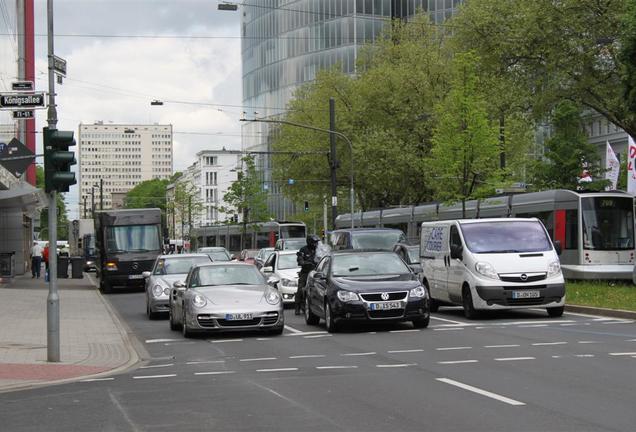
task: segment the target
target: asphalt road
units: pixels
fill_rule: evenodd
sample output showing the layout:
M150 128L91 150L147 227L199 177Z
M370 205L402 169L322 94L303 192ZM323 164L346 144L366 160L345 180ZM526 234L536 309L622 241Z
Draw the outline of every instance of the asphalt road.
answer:
M434 315L429 328L416 330L410 324L350 327L335 335L325 333L324 326L310 327L286 309L286 329L282 336L243 334L210 335L186 341L180 333L170 331L166 320L149 321L146 317L143 293L126 293L107 296L148 353L146 361L136 369L109 378L0 394L1 431L255 431L596 431L636 431L636 325L633 321L568 313L558 319L548 318L544 310L493 314L475 322L464 319L460 309L444 308Z

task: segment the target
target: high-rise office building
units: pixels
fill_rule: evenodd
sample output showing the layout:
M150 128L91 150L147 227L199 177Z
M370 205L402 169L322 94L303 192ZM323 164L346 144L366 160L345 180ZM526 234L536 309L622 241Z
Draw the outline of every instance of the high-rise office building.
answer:
M450 17L463 0L294 0L282 2L278 0L257 0L243 5L242 28L243 100L247 117L274 117L283 113L295 90L302 84L314 80L318 71L339 64L345 73L354 73L359 47L376 39L392 18L407 19L420 11L428 13L432 21L441 22ZM268 125L263 123L248 123L242 129L243 150L270 151L271 138ZM293 205L282 198L277 187L273 184L271 190L270 209L279 219L293 212ZM266 183L271 180L271 158L264 154L257 159L257 166L262 172Z
M111 209L111 192L127 192L143 181L154 179L169 179L173 173L172 132L172 125L147 125L109 124L98 122L94 124L80 124L78 140L79 180L79 190L80 208L90 208L93 201L98 209L102 200L104 209ZM101 184L103 196L99 196ZM82 217L92 217L88 214Z

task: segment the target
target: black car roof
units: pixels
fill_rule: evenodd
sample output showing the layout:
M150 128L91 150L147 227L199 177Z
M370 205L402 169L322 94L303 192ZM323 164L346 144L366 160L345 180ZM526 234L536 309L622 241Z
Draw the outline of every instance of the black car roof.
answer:
M342 250L330 251L331 255L335 255L356 254L363 254L380 253L384 253L391 254L395 253L394 251L385 249L340 249Z
M402 232L402 230L393 228L385 228L361 227L359 228L342 228L335 230L331 231L331 233L346 232L357 232L372 231L370 232L379 231L393 231Z

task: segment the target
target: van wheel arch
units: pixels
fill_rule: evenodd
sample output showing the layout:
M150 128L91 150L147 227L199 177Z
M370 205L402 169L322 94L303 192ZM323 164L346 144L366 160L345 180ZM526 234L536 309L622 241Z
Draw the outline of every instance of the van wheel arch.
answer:
M472 295L470 288L467 282L464 282L462 286L462 304L464 308L464 314L467 319L474 319L478 318L478 311L474 307Z
M431 297L430 286L428 282L427 278L424 277L422 280L423 285L427 291L429 299L429 311L432 312L437 312L439 308L439 302Z

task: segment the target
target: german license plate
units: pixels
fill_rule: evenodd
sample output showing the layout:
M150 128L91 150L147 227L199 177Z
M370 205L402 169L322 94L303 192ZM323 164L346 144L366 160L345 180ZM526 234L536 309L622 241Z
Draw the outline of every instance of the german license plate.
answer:
M515 299L540 298L540 292L538 291L513 291L512 294L512 298Z
M143 275L141 274L132 274L134 275L129 275L128 278L131 279L143 279Z
M237 313L233 314L226 314L224 318L228 321L239 320L250 320L254 317L252 313Z
M371 310L382 310L401 309L403 305L399 302L384 302L382 303L370 303L369 308Z

